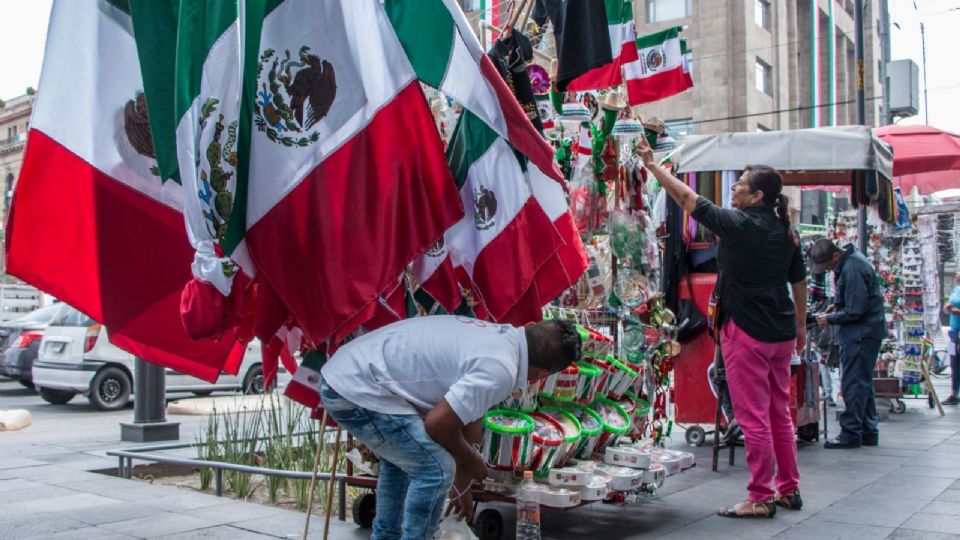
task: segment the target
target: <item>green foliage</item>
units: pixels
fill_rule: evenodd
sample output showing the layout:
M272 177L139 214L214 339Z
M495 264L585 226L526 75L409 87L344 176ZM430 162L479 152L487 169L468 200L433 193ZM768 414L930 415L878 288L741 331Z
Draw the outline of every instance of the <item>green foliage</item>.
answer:
M310 418L310 411L299 405L282 398L275 392L264 395L259 405L251 409L232 412L214 412L202 425L197 437L197 455L199 459L249 465L281 470L311 472L318 443L318 423ZM291 479L269 476L260 477L238 472L224 471L224 491L244 500L262 488L270 505L290 503L300 510L305 509L309 498L310 479ZM322 473L331 471L333 465L333 444L336 431L329 429L326 433L318 471ZM326 482L318 480L315 487L314 509L325 508ZM210 489L213 477L212 469L200 469L200 490ZM345 433L338 454L338 472L345 472ZM351 489L348 494L355 495L356 490Z

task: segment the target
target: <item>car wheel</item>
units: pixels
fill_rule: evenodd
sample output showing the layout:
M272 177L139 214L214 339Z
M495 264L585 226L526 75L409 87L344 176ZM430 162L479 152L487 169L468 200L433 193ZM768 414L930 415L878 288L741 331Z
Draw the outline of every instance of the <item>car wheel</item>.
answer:
M243 392L246 394L263 394L265 390L265 380L262 366L258 364L250 368L244 378L243 385Z
M46 388L39 388L39 396L45 401L51 404L58 405L63 405L67 403L77 394L69 391L58 390Z
M98 372L91 384L89 400L98 410L116 410L121 409L127 405L130 399L131 391L131 380L125 371L116 367L105 367Z
M35 387L31 381L27 380L18 380L18 383L25 388L32 390L36 389L35 388Z

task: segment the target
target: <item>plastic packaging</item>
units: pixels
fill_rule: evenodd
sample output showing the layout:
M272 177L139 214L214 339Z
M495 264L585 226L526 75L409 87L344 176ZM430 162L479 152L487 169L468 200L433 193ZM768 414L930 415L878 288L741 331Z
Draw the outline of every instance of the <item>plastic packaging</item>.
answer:
M524 471L524 479L517 492L516 505L517 511L516 534L517 540L540 540L540 515L539 490L533 479L533 471Z

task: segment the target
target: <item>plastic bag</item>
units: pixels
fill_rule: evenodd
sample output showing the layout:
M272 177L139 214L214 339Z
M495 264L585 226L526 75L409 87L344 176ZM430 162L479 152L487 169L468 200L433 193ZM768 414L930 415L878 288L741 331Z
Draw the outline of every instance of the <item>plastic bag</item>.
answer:
M465 520L463 520L453 515L449 515L441 521L437 532L433 540L478 540L476 536Z

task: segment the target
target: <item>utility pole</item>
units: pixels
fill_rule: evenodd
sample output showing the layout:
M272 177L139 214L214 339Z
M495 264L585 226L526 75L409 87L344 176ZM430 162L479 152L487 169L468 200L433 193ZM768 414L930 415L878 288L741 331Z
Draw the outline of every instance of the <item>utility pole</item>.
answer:
M922 51L922 61L924 85L924 108L925 124L929 126L929 110L928 91L927 68L926 56L925 33L925 25L922 18L920 22Z
M893 119L890 109L890 83L888 69L888 65L891 60L891 42L889 8L889 0L880 0L879 4L880 14L880 31L881 51L880 74L882 85L882 112L880 120L880 125L886 125L892 123Z
M864 76L864 27L863 0L854 0L855 48L856 80L856 120L858 125L866 125L866 117L864 87L865 83ZM867 244L866 207L861 203L858 214L858 243L860 251L865 255L867 254Z

